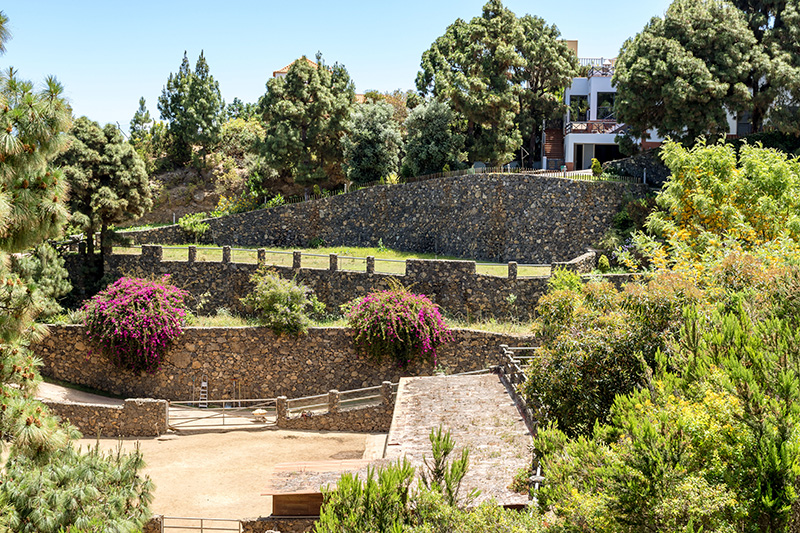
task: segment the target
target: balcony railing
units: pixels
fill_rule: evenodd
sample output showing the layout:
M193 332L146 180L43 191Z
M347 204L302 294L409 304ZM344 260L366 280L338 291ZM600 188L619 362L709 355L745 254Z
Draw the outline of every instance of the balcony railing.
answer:
M597 120L602 121L608 121L615 122L616 120L615 111L613 107L603 106L599 106L597 109Z
M570 122L565 125L565 135L568 135L572 133L585 133L596 134L617 133L624 129L626 125L611 121L604 121L600 122Z
M608 64L606 65L594 65L590 66L587 77L589 78L594 77L612 77L615 71L615 66Z

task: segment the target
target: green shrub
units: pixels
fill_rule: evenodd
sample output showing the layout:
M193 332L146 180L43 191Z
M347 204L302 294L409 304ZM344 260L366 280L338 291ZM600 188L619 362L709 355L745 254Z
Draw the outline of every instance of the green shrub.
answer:
M343 307L350 326L355 330L355 347L358 352L379 361L388 355L401 369L407 367L412 360L425 359L437 365L436 348L451 339L451 334L437 306L424 295L411 293L396 280L387 291L373 292L362 298L354 300Z
M186 214L178 220L179 227L196 243L210 228L209 223L202 221L207 217L205 212L196 213Z
M306 332L310 324L309 315L313 313L322 313L326 307L319 301L309 288L295 281L282 278L267 266L262 266L251 276L250 280L254 287L251 293L240 300L243 304L254 311L260 324L268 327L277 334L287 333L295 335Z
M602 175L603 171L602 166L598 159L592 157L591 162L591 168L593 176L598 177Z
M278 193L265 203L264 208L267 209L280 206L285 204L285 200L283 196L279 193Z
M602 254L598 260L598 270L602 273L607 273L610 269L611 268L609 260L607 256Z

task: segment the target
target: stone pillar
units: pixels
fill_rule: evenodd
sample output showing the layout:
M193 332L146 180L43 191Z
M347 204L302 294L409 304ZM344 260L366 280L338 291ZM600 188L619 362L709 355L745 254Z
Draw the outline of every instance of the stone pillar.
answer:
M518 266L517 262L511 261L508 264L508 279L512 280L516 280L518 275Z
M231 247L229 246L223 246L222 250L223 254L222 259L222 263L231 263Z
M329 269L332 273L338 270L338 254L332 253L329 257Z
M298 270L301 268L302 256L302 252L300 251L293 251L292 269L294 270Z
M366 273L369 274L374 274L375 270L375 257L371 256L367 256L369 257L366 257Z
M389 381L383 381L381 385L381 400L383 405L388 406L392 405L393 401L392 400L392 383Z
M197 251L197 247L195 246L189 246L188 249L188 263L192 263L196 262Z
M338 390L334 389L328 391L328 412L335 413L339 411L340 394Z
M158 245L142 245L141 251L142 249L141 255L142 259L149 260L155 262L161 262L163 254L162 246Z
M266 261L266 250L262 248L257 249L257 264L259 265L263 265Z
M280 396L276 398L276 411L278 420L284 420L288 419L288 398L285 396Z

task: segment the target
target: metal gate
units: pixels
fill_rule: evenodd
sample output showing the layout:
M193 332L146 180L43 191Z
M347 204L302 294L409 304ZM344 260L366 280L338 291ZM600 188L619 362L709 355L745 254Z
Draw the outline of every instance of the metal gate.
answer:
M172 401L169 405L169 428L175 430L201 430L206 429L260 427L275 425L277 417L275 398L265 399L207 400Z
M170 517L164 516L162 519L162 532L171 531L187 531L203 533L210 532L234 532L241 533L241 521L236 519L202 518L180 517Z

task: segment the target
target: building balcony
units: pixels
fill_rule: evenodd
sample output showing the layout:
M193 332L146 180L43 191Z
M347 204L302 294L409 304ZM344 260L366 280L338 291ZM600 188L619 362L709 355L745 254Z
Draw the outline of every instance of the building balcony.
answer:
M625 128L625 125L618 123L614 120L603 120L601 121L592 121L570 122L567 123L564 130L564 134L567 135L574 133L589 134L614 134L618 133Z

